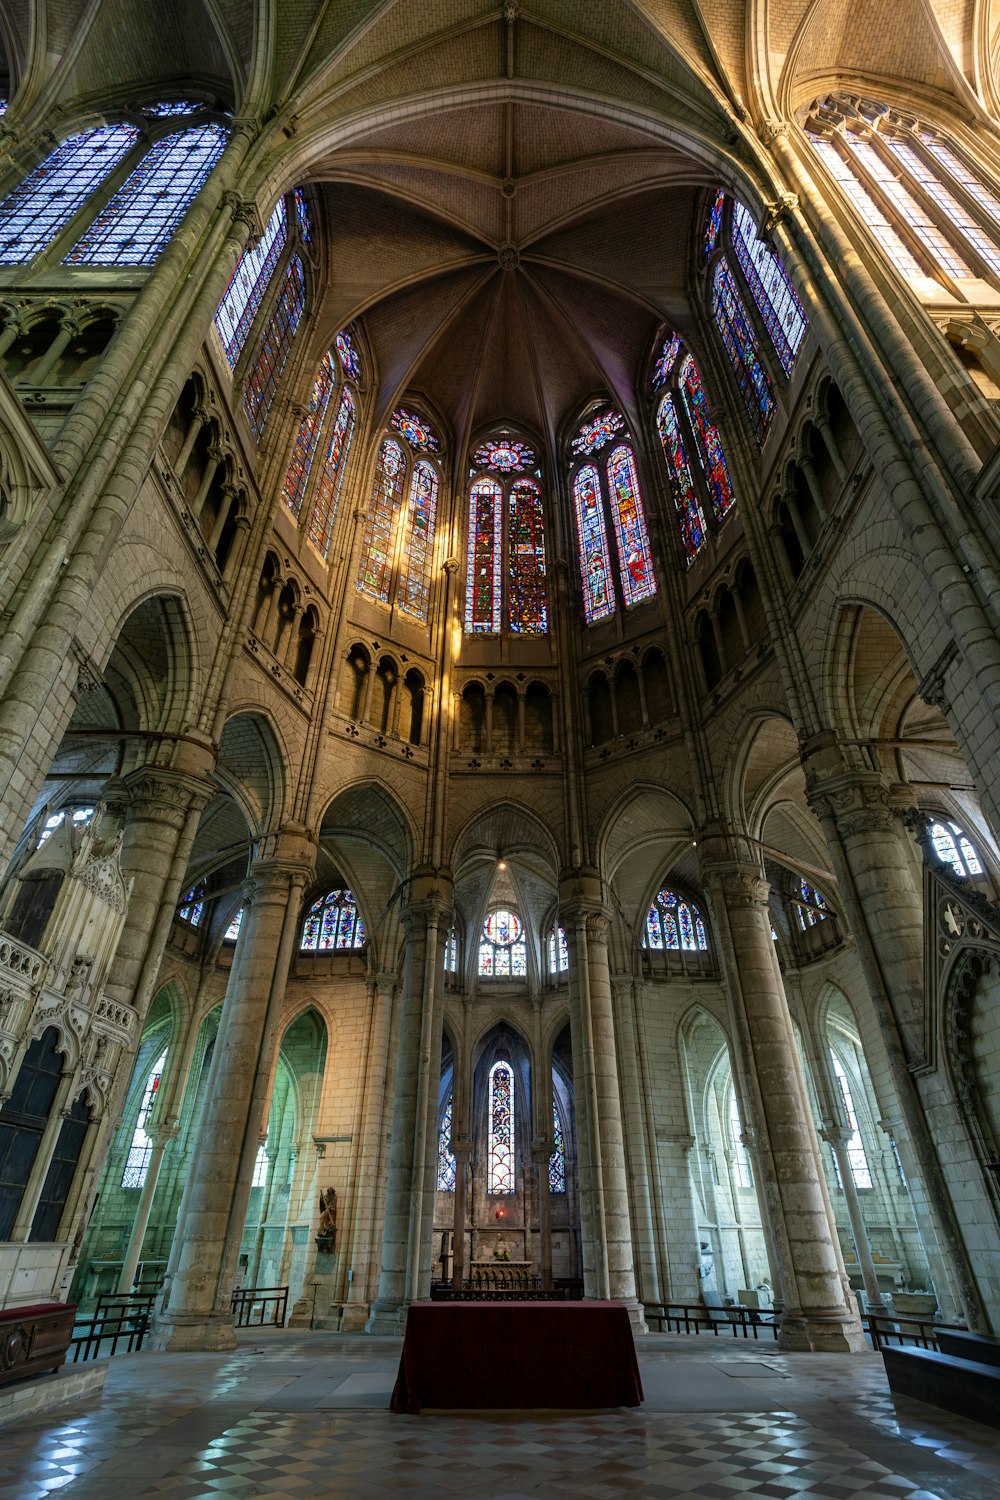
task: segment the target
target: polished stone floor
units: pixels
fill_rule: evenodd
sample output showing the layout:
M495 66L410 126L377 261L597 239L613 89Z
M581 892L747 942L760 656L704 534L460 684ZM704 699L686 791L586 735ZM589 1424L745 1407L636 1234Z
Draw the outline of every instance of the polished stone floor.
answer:
M640 1410L580 1414L512 1412L392 1416L386 1408L398 1361L399 1340L269 1331L246 1335L233 1355L121 1355L111 1363L103 1396L0 1430L0 1500L27 1500L56 1493L70 1500L104 1500L287 1497L291 1500L375 1500L396 1496L513 1500L565 1497L733 1500L740 1496L886 1500L973 1500L1000 1495L1000 1442L996 1431L888 1394L879 1356L783 1356L766 1346L705 1337L649 1336L638 1345L646 1402Z

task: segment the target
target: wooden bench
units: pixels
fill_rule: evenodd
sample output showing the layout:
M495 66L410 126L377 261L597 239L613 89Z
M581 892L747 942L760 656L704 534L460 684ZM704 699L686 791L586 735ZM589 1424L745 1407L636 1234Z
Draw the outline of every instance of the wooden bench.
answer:
M991 1364L927 1349L885 1347L882 1351L887 1376L891 1390L896 1394L907 1396L995 1428L1000 1427L1000 1369Z
M1000 1367L1000 1341L971 1331L944 1328L936 1330L936 1340L941 1353L995 1367Z
M0 1309L0 1386L42 1373L54 1372L64 1363L72 1334L76 1315L76 1304L44 1303L29 1306Z

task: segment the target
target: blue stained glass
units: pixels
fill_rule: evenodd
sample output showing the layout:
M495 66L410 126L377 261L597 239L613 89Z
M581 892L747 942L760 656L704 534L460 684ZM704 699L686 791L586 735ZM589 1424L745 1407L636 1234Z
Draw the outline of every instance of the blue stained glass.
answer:
M433 465L423 458L415 464L411 481L401 575L397 598L399 609L423 622L427 620L433 558L437 503L439 490L439 476Z
M293 194L299 231L302 241L307 245L312 245L312 225L306 197L302 188L296 188Z
M300 514L314 457L319 432L325 418L328 404L335 384L336 376L329 353L324 356L311 396L309 405L296 437L282 492L282 501L291 514L298 519Z
M758 343L743 302L725 262L720 259L717 263L713 279L712 298L712 311L740 389L757 443L762 444L765 432L775 410L775 401L770 379L760 359Z
M362 543L361 564L356 588L383 603L388 603L392 566L392 551L397 513L400 507L405 473L405 459L400 445L393 439L387 438L381 443Z
M681 398L696 441L696 451L709 493L716 522L722 523L736 501L721 440L709 412L708 402L697 366L689 354L680 368L678 382Z
M125 158L138 141L140 131L132 125L99 126L62 141L0 204L0 264L23 264L33 259L66 225L101 183Z
M676 893L667 888L659 892L647 914L645 944L649 949L680 951L706 951L708 946L704 922L698 909L694 904L678 897Z
M548 1170L549 1191L553 1193L566 1193L566 1166L565 1143L558 1108L553 1102L553 1139L554 1149L549 1159Z
M403 408L399 408L391 415L390 424L416 451L437 453L440 447L439 441L428 423L413 413Z
M614 436L624 428L624 421L620 414L610 409L584 424L571 444L572 454L589 456L603 448Z
M331 891L311 905L304 922L299 945L301 951L348 951L361 949L365 940L364 928L354 897L349 889L339 888Z
M308 527L308 537L326 559L328 554L348 455L355 425L355 410L354 401L349 390L344 388L335 421L330 429L326 455L321 466Z
M721 228L725 197L725 189L719 188L712 203L706 228L703 245L703 256L706 261L710 258L716 248Z
M524 635L546 634L547 628L547 600L543 509L540 489L532 479L522 479L513 483L508 500L509 518L509 623L511 632Z
M800 929L804 931L808 927L812 927L829 916L830 910L822 894L803 879L799 880L799 891L801 902L796 904L796 913Z
M807 322L805 313L779 257L758 238L752 215L742 203L735 201L733 211L733 242L737 258L766 327L776 354L786 376L791 374L806 331Z
M439 1133L438 1154L437 1190L452 1193L455 1189L457 1164L455 1156L451 1153L451 1140L453 1100L449 1098L445 1108Z
M165 118L185 116L192 114L204 107L201 103L190 101L176 101L172 102L160 102L143 107L142 113L146 116L152 118Z
M205 892L204 887L199 885L191 888L182 898L177 914L180 919L197 928L200 924L204 908L204 900Z
M614 614L615 603L611 579L610 559L599 477L596 469L589 465L581 469L573 481L573 493L578 535L579 557L586 624L593 624Z
M661 402L657 414L657 426L666 457L673 496L679 519L683 546L689 563L693 560L705 542L706 530L704 513L694 485L672 396L667 393Z
M214 325L230 368L235 368L248 336L252 323L267 289L287 239L287 219L284 199L279 199L258 244L243 253L215 316Z
M294 337L305 309L305 288L302 262L295 255L288 263L282 288L262 337L253 366L247 377L242 403L256 441L260 441Z
M623 444L612 452L606 464L619 557L619 571L625 607L629 607L655 595L657 588L643 503L634 457L631 448Z
M361 372L360 358L347 332L342 330L336 335L335 343L341 362L346 373L355 381L360 380Z
M664 341L660 354L655 363L652 382L653 390L657 389L665 383L674 366L681 348L681 341L678 334L673 333Z
M145 265L154 262L169 241L226 145L227 135L221 126L210 124L172 134L155 142L128 178L66 257L66 264L123 265Z
M514 1145L514 1081L512 1069L506 1062L496 1062L490 1070L489 1081L488 1189L490 1195L511 1195L515 1190Z
M465 622L465 633L499 635L501 620L501 574L502 558L501 537L503 496L500 484L496 480L484 477L475 481L470 489Z
M536 462L534 451L522 442L506 439L488 440L475 452L473 461L477 467L489 469L494 472L509 473L532 467Z
M526 943L523 925L517 914L507 909L500 909L490 914L484 924L480 941L478 971L481 976L523 978L527 972Z

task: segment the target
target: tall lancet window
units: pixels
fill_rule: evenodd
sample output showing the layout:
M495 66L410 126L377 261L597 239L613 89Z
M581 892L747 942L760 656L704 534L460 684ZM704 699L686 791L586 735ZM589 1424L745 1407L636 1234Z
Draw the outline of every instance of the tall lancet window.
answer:
M887 103L844 93L831 95L812 106L805 129L817 154L863 225L901 277L928 299L939 298L942 284L953 297L970 302L980 301L980 282L1000 286L1000 200L987 175L968 149L909 112L900 115Z
M656 595L657 588L643 497L632 444L624 418L614 409L599 410L581 426L571 445L574 466L570 473L576 523L582 596L586 623L592 625L612 616L620 604L625 610ZM611 537L614 541L616 567L612 562Z
M515 1192L514 1116L514 1075L509 1063L498 1061L491 1067L489 1077L488 1186L487 1190L490 1195L507 1195Z
M282 492L282 500L287 510L302 525L304 520L307 538L325 559L328 555L348 456L354 431L357 396L346 376L361 368L352 350L352 372L344 362L337 345L323 356L307 409L296 436Z
M652 382L654 393L661 391L656 409L656 423L664 453L679 524L682 545L688 564L697 557L708 536L707 514L716 528L727 519L735 504L735 494L720 436L714 422L698 367L692 356L684 351L679 335L675 333L666 336L654 365Z
M751 427L758 444L762 444L776 405L771 379L761 360L759 346L743 297L725 260L718 259L712 279L711 309L746 408Z
M256 314L267 291L287 240L287 216L284 198L279 198L259 242L245 251L237 265L214 318L214 327L227 362L234 369L247 339Z
M122 1188L141 1188L144 1184L154 1143L145 1130L152 1113L166 1061L167 1053L165 1048L147 1076L137 1118L122 1175L121 1184Z
M275 395L306 305L305 278L302 259L294 255L287 265L281 287L259 341L254 360L247 374L243 395L243 407L256 441L262 437Z
M562 1128L558 1106L553 1101L553 1151L549 1159L548 1168L549 1191L553 1193L566 1193L566 1161L565 1140Z
M129 124L97 126L76 134L61 142L0 204L0 264L25 264L42 251L63 229L113 171L122 163L139 140L139 127Z
M380 443L364 532L356 586L359 592L424 624L428 621L432 585L438 501L440 490L440 441L429 423L420 415L401 407L394 412L389 423L391 430Z
M732 241L737 260L759 311L784 374L790 376L807 330L806 316L780 258L758 238L753 216L741 202L734 200L732 215Z
M457 1166L456 1159L451 1149L453 1106L453 1098L449 1097L443 1114L439 1132L438 1151L437 1191L455 1192Z
M527 443L505 434L482 442L471 455L472 481L470 485L466 577L465 631L469 634L499 636L505 628L511 635L543 635L548 630L544 511L540 471L534 451Z

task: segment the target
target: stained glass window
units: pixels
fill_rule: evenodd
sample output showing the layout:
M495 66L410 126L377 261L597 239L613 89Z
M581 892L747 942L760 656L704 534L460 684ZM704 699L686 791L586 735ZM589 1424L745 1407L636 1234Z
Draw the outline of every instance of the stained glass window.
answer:
M663 889L657 895L647 914L645 944L647 948L661 950L707 951L707 935L702 917L695 903L679 897L673 890Z
M566 1193L566 1163L565 1142L557 1105L553 1101L553 1139L554 1149L549 1159L548 1168L549 1191L553 1193Z
M38 840L38 848L69 818L73 827L77 828L85 826L90 823L95 809L91 806L76 807L71 810L65 808L49 816L43 824Z
M145 1085L136 1123L124 1166L121 1182L122 1188L141 1188L144 1184L154 1143L146 1133L145 1127L149 1122L165 1065L167 1052L165 1048L149 1073Z
M490 1070L489 1081L488 1184L487 1190L490 1195L506 1195L515 1192L514 1131L514 1080L512 1068L506 1062L496 1062Z
M608 410L583 424L571 445L572 454L589 456L603 448L614 436L624 428L624 420L621 415L613 410Z
M936 821L930 825L930 838L938 858L944 863L949 864L958 875L969 877L983 875L983 867L974 847L959 825L953 822Z
M440 447L439 440L427 422L413 413L403 408L399 408L392 415L390 423L394 430L402 436L415 451L437 453Z
M200 925L204 907L205 888L199 884L189 889L182 898L177 914L179 918L195 928Z
M625 607L629 607L656 594L657 588L643 503L634 456L630 447L623 444L614 449L607 462L607 472L619 558L619 571Z
M657 389L666 382L675 364L681 348L681 341L678 334L674 333L666 338L655 364L652 381L653 389Z
M848 133L842 137L855 158L879 187L893 208L931 256L933 264L941 267L949 274L960 279L969 277L973 274L963 258L952 246L949 239L936 224L930 214L907 188L899 175L885 162L872 144Z
M306 196L302 188L295 188L294 193L294 200L300 236L306 245L312 245L312 224Z
M678 376L678 386L687 417L696 440L696 451L706 485L708 489L716 522L722 523L736 501L721 440L710 414L708 403L697 365L691 356L687 355L680 368Z
M248 375L243 397L243 403L255 440L260 441L293 340L305 308L305 285L302 263L298 256L293 256L286 269L283 285L262 337L253 366Z
M152 118L166 118L184 116L192 114L203 107L200 103L192 101L173 101L171 102L160 102L150 105L144 106L142 112L146 116Z
M673 496L679 519L683 547L689 562L693 561L706 540L706 529L704 513L695 487L684 444L672 395L668 393L661 402L657 414L657 426L666 457Z
M350 378L356 381L360 379L361 371L360 358L347 331L341 331L336 335L335 343L341 362L346 373Z
M753 1184L749 1154L743 1140L743 1130L734 1086L729 1093L729 1124L730 1146L733 1153L733 1174L736 1186L742 1189L751 1189Z
M795 904L796 915L799 927L803 931L828 917L830 913L829 907L821 893L807 883L803 878L798 883L799 900Z
M715 267L712 290L712 311L745 403L755 437L760 444L776 407L770 379L760 359L758 344L743 301L725 261L720 258Z
M451 1140L453 1099L449 1097L443 1115L439 1133L438 1152L437 1191L451 1192L455 1191L457 1165L455 1156L451 1153Z
M355 404L349 390L343 389L336 417L329 431L326 453L321 465L308 526L308 539L326 558L328 554L348 455L355 425Z
M520 479L512 485L508 501L509 515L509 626L513 633L532 635L546 634L547 628L547 596L543 508L540 487L531 479Z
M235 944L240 932L242 922L245 908L241 906L236 913L230 922L223 936L223 942Z
M896 268L905 278L918 281L926 279L926 274L861 182L854 168L841 154L832 142L811 134L810 139L817 154L828 168L856 212Z
M397 605L401 610L424 622L427 618L434 547L436 512L439 489L439 476L433 465L424 458L414 464L409 493Z
M526 941L523 924L516 913L503 907L493 912L487 917L483 927L479 948L478 974L482 976L496 978L525 978L527 973Z
M348 888L333 889L310 906L303 926L300 944L300 951L347 951L360 949L365 943L364 926L354 897Z
M336 375L331 357L328 352L321 363L319 375L314 385L307 410L296 437L282 492L282 501L291 514L298 519L300 514L314 457L318 435L324 421L330 397L335 385Z
M501 622L501 574L502 558L501 537L503 496L500 484L494 479L484 477L476 480L470 488L465 627L467 633L499 635Z
M806 332L807 322L804 311L779 257L758 238L752 215L744 205L738 201L733 204L733 242L737 258L759 310L784 373L790 375Z
M588 625L610 617L614 612L615 602L611 579L609 547L603 508L600 481L597 471L591 464L579 470L573 482L574 509L576 517L585 620Z
M535 455L532 449L522 442L506 439L488 440L473 454L475 466L506 474L530 468L535 464Z
M147 265L155 261L174 233L195 196L222 153L227 139L225 130L213 123L172 134L155 142L138 165L66 257L66 264L125 265Z
M569 965L568 945L565 930L559 925L550 930L548 944L549 972L554 975L568 971Z
M457 931L455 927L451 927L446 936L444 966L447 972L456 973L458 966L458 942Z
M843 1065L835 1052L831 1049L830 1055L840 1091L845 1114L852 1133L848 1140L846 1149L856 1187L860 1189L871 1189L873 1185L869 1164L862 1139L859 1130L849 1081Z
M265 1142L261 1142L257 1152L251 1184L251 1188L261 1188L266 1185L269 1161Z
M703 244L703 256L706 261L711 257L717 245L721 228L725 198L725 192L724 188L719 188L713 201L706 226Z
M34 258L67 224L104 180L125 158L138 141L139 132L135 126L120 124L99 127L79 133L60 143L0 204L0 264L24 264Z
M363 538L361 563L357 584L358 590L384 603L388 603L392 568L392 549L397 515L401 502L405 471L405 461L402 448L394 439L385 438L380 447Z
M246 342L254 318L269 285L287 238L286 208L283 198L278 201L259 242L242 254L215 316L214 325L229 367L234 369Z

